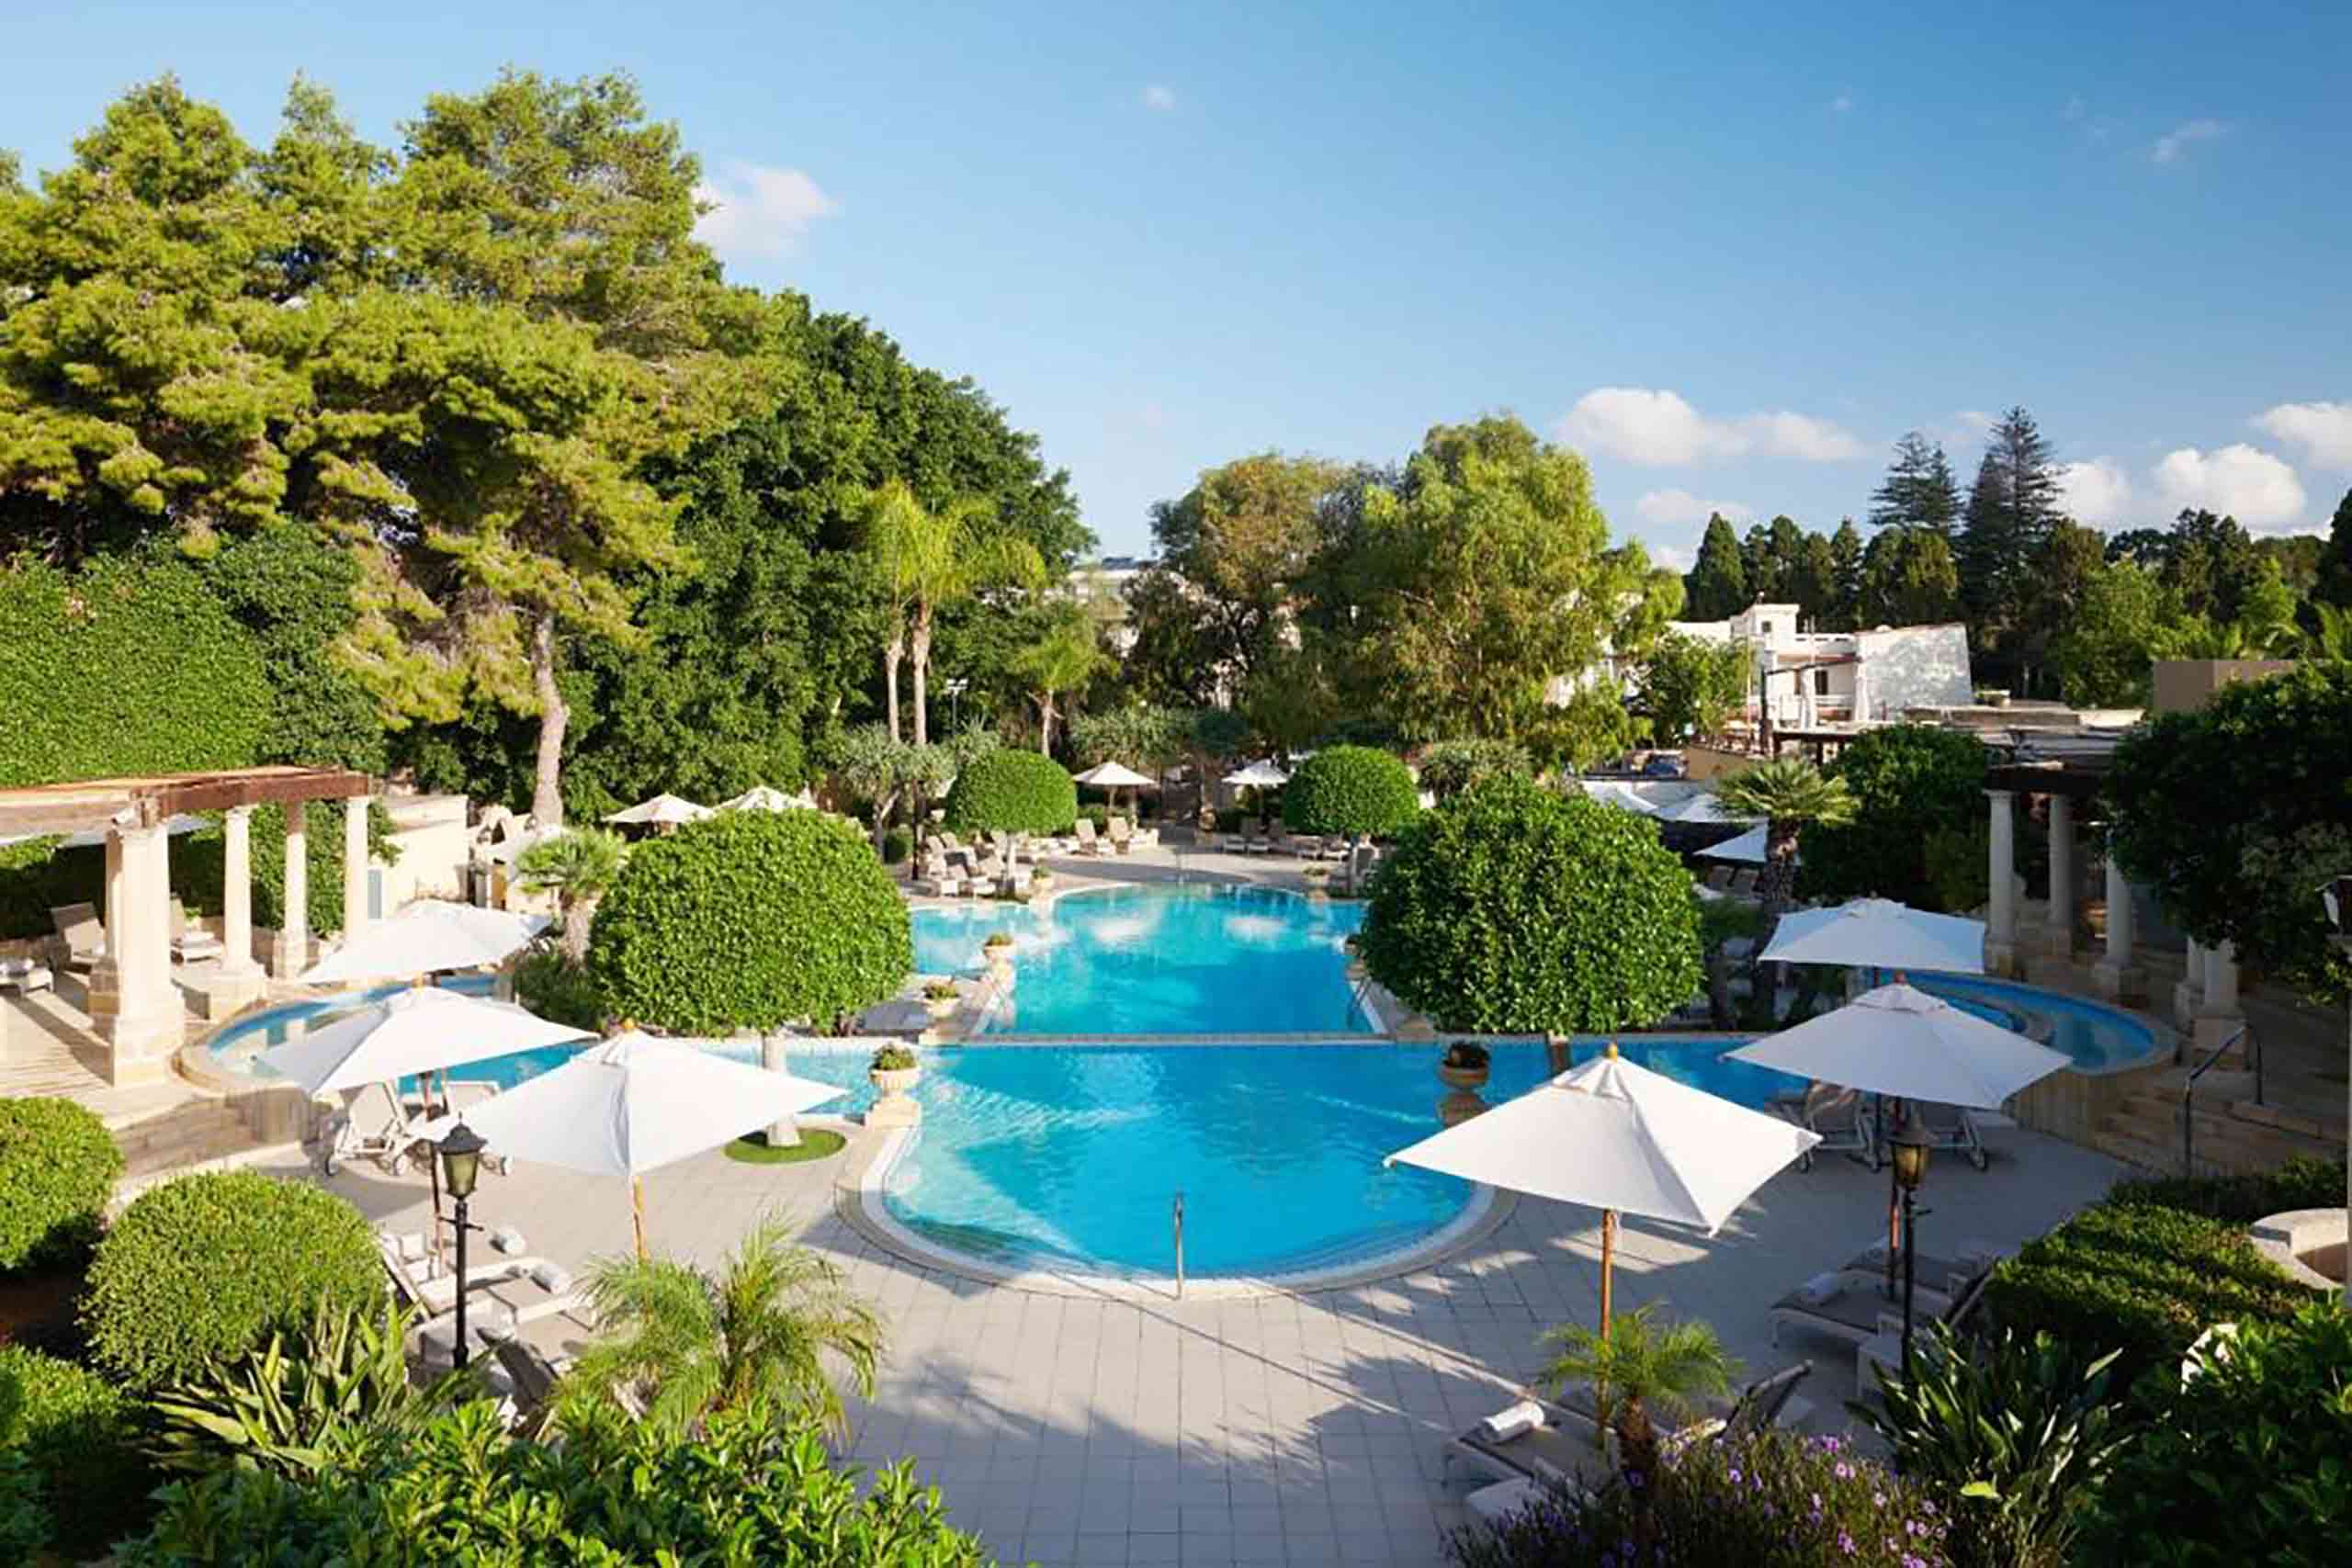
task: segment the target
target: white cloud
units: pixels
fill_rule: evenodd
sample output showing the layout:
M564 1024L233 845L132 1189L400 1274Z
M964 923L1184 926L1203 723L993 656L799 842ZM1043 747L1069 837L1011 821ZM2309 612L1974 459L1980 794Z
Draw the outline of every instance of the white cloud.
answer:
M1153 84L1144 87L1140 96L1140 100L1144 107L1154 111L1166 112L1176 108L1177 98L1173 89L1164 85Z
M2352 400L2276 405L2251 422L2277 438L2301 447L2308 461L2328 467L2352 469Z
M695 224L695 236L729 259L772 259L790 254L814 221L837 214L842 209L805 171L739 162L729 163L718 175L696 188L696 198L711 207Z
M1821 461L1845 460L1862 455L1860 441L1834 423L1787 411L1722 419L1708 418L1675 391L1661 389L1600 388L1582 396L1555 427L1561 437L1634 462L1653 465L1685 464L1706 458L1757 454Z
M2221 121L2211 118L2199 118L2186 122L2157 139L2152 148L2152 159L2160 165L2177 163L2191 144L2222 137L2227 129Z
M2103 527L2123 521L2132 495L2132 485L2122 467L2113 457L2100 457L2063 465L2058 473L2063 509L2077 522Z
M1753 518L1753 510L1736 502L1702 499L1683 489L1673 488L1645 492L1635 502L1635 510L1645 521L1666 525L1702 525L1713 513L1719 513L1733 523L1744 522Z
M2168 511L2195 506L2233 517L2252 532L2301 522L2308 501L2293 468L2281 459L2244 444L2235 444L2206 452L2188 446L2171 452L2155 466L2153 476Z
M1688 574L1695 562L1695 552L1691 547L1672 546L1645 546L1645 552L1653 568L1664 568L1680 574Z
M1832 113L1842 115L1850 111L1854 106L1854 100L1850 94L1841 92L1829 100L1827 107Z

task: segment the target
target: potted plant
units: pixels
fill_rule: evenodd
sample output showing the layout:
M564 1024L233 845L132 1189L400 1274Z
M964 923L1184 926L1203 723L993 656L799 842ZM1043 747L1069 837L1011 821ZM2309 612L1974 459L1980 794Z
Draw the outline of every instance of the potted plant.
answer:
M984 954L992 961L1009 958L1015 941L1009 932L1002 931L990 932L983 943Z
M1469 1090L1483 1087L1488 1079L1490 1065L1490 1052L1485 1045L1467 1040L1455 1040L1449 1044L1438 1066L1438 1077L1452 1089Z
M960 1002L960 993L953 981L942 979L926 983L922 992L929 1016L935 1021L943 1021L952 1015Z
M1030 879L1032 889L1037 892L1042 892L1050 888L1054 881L1054 874L1047 868L1041 865L1034 868Z
M1311 862L1302 869L1302 875L1310 893L1321 894L1327 892L1332 868L1325 863Z
M886 1096L902 1096L916 1084L922 1075L918 1058L910 1048L903 1044L892 1043L878 1048L869 1060L869 1081Z

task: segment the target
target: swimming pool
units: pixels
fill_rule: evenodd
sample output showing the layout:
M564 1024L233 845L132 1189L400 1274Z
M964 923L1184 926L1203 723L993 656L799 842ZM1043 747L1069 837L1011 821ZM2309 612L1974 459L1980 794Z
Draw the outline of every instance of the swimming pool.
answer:
M1248 886L1160 883L1076 890L1040 908L1001 904L916 910L912 918L917 969L926 974L966 974L980 966L982 942L998 930L1014 937L1014 984L1009 998L991 1016L985 1032L1085 1036L1180 1033L1245 1039L1297 1032L1370 1032L1374 1027L1347 985L1344 941L1362 925L1363 904L1317 901L1283 890Z
M1928 972L1906 976L1913 985L2018 1032L2030 1033L2072 1058L2076 1069L2095 1073L2136 1062L2156 1050L2159 1043L2151 1027L2124 1012L2098 1002L1985 976Z

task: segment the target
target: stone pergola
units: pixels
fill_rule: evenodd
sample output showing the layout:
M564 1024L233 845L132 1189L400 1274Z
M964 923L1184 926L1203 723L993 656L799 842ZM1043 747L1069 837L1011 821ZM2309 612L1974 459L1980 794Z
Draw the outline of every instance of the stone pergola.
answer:
M2060 761L1996 763L1988 769L1990 901L1985 946L1986 971L2014 977L2023 974L2015 852L2015 808L2019 795L2043 795L2049 801L2050 908L2042 936L2051 957L2072 960L2074 942L2077 806L2098 796L2106 765L2103 754ZM2244 1024L2238 970L2232 943L2207 948L2191 939L2187 945L2186 973L2171 997L2174 1021L2201 1045L2218 1044ZM2106 917L2105 951L2092 968L2096 987L2102 996L2120 1001L2147 1000L2148 976L2138 960L2131 886L2111 854L2104 865Z
M288 979L308 966L306 802L345 800L345 932L355 933L368 923L368 812L373 785L367 774L337 769L267 766L214 772L92 780L0 790L0 836L105 833L105 952L91 974L88 1011L107 1049L107 1076L117 1086L158 1081L184 1039L186 1012L172 974L168 823L175 814L206 811L224 812L223 957L210 989L232 1007L263 995L266 983L253 942L250 820L254 806L276 803L285 809L284 923L272 948L270 969Z

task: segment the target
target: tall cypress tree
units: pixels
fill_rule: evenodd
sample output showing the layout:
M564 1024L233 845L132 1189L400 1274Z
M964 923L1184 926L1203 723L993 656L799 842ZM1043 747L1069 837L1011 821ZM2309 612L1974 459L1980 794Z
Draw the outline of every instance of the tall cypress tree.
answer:
M1872 493L1868 523L1875 528L1894 525L1928 528L1950 538L1961 513L1961 501L1955 478L1942 446L1916 431L1907 433L1896 443L1895 455L1881 485Z
M1833 610L1825 624L1825 629L1846 631L1857 629L1860 624L1864 546L1852 518L1844 518L1829 541L1836 592Z
M1719 513L1710 515L1693 567L1685 579L1685 617L1694 621L1722 620L1737 614L1752 602L1739 544L1729 522Z

